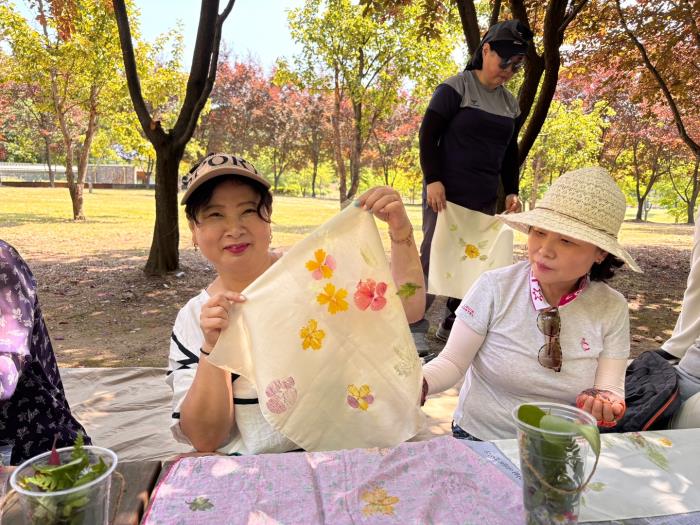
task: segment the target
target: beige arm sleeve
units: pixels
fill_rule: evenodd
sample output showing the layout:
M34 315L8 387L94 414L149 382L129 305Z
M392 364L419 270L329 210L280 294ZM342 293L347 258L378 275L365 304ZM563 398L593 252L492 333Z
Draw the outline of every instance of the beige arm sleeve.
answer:
M438 393L453 387L465 375L475 356L486 337L479 334L472 329L462 320L456 319L445 347L438 356L423 367L423 374L428 386L428 394Z
M619 359L603 357L599 357L594 384L594 388L601 390L607 390L619 396L624 400L625 396L625 373L627 366L627 359Z

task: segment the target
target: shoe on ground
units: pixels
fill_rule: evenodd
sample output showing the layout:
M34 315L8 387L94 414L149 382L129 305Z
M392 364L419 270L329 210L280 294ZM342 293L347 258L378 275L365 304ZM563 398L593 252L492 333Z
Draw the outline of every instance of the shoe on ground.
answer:
M445 328L443 323L441 323L436 331L435 337L442 342L447 342L448 339L451 331L451 328Z
M431 352L427 338L425 332L412 332L412 334L417 351L418 355L421 357L427 356Z

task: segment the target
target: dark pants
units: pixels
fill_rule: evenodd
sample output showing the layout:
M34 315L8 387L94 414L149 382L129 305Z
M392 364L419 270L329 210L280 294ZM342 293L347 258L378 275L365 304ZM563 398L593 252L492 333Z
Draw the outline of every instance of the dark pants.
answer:
M438 215L427 203L426 187L423 183L422 202L422 223L423 239L420 248L420 258L426 284L427 284L429 271L431 246ZM447 299L445 317L442 323L445 329L451 329L455 319L455 312L461 302L462 298L450 298ZM496 202L475 210L485 214L494 215L496 211ZM435 298L434 294L426 294L426 311L430 308ZM423 322L422 320L411 324L412 328Z

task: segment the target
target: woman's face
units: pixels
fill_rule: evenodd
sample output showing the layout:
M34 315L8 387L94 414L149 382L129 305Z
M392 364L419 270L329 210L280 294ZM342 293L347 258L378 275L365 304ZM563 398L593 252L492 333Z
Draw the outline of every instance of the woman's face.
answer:
M209 203L197 212L197 222L189 221L194 243L199 246L202 253L215 267L219 274L229 274L240 280L253 279L264 272L270 264L269 250L271 231L270 224L261 218L256 211L261 197L252 187L234 180L226 180L216 187Z
M594 263L600 263L608 254L595 245L553 232L539 228L531 227L528 236L528 255L534 275L542 285L573 290L579 279L588 273Z
M488 87L493 89L505 83L513 77L514 73L512 64L504 70L500 66L502 59L494 49L492 49L489 43L485 43L482 48L482 53L483 63L482 70L483 78L480 80Z

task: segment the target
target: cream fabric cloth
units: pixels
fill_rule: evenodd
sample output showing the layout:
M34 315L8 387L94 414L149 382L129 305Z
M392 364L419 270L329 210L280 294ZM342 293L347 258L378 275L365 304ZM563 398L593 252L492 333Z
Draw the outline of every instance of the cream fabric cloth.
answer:
M684 429L633 433L601 435L601 457L595 474L582 496L579 522L627 519L688 513L700 510L700 429ZM516 466L520 467L517 439L493 441L496 445ZM589 452L587 469L593 464L593 455Z
M248 301L233 308L228 329L223 332L209 358L210 363L245 377L256 386L261 410L268 423L307 451L362 447L391 447L416 435L424 424L424 416L418 405L422 380L420 363L375 222L370 212L351 206L315 230L242 292Z
M428 292L432 294L462 299L471 286L483 272L513 263L513 231L495 217L465 208L447 201L446 209L439 213L431 246L428 282Z

